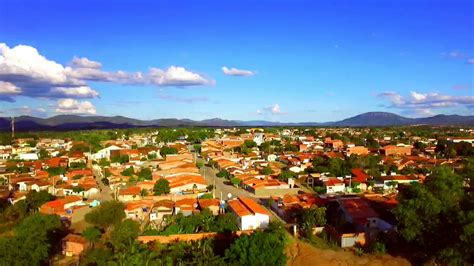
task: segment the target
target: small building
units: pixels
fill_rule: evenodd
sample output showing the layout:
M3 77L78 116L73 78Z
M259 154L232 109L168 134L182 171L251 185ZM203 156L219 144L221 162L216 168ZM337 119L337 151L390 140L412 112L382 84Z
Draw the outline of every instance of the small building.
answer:
M141 190L141 188L137 186L135 186L131 187L122 189L119 190L118 197L119 201L123 201L124 202L136 200L141 199L141 194L140 196Z
M411 155L412 147L410 146L405 146L387 145L380 149L381 154L387 156L395 155L398 156L407 155Z
M269 219L270 213L263 207L251 199L246 197L240 197L236 199L229 201L228 204L232 212L236 216L237 220L240 230L252 230L260 228L267 228L269 223Z
M213 215L217 215L219 214L220 206L220 201L217 199L199 199L198 202L199 207L201 210L208 209L212 212Z
M62 240L62 253L66 256L70 257L71 256L77 256L81 255L81 253L89 247L89 243L88 242L83 236L75 234L69 234L64 238Z
M345 183L342 181L336 178L330 178L325 181L323 181L323 185L326 189L326 193L331 194L337 193L341 193L345 191Z
M44 214L60 214L65 213L66 209L72 208L72 207L84 204L82 198L78 196L66 196L66 197L59 199L58 199L44 203L40 208L40 212Z
M172 200L163 200L155 202L150 212L150 215L149 220L153 222L159 222L164 221L165 217L173 215L174 203Z

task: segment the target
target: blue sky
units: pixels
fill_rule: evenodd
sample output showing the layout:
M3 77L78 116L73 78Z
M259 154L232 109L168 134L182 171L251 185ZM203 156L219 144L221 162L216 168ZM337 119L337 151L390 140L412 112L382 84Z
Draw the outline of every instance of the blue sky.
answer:
M287 121L326 121L337 120L369 111L388 111L412 117L430 116L436 114L472 114L474 103L473 89L474 73L474 1L234 1L120 1L29 1L2 1L0 7L0 82L0 116L28 114L45 117L64 113L108 115L120 115L144 119L176 117L180 118L203 119L218 117L225 119Z

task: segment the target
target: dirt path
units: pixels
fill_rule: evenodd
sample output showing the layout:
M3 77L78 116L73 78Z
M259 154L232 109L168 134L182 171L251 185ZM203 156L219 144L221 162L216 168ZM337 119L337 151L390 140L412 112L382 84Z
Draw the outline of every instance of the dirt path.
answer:
M400 266L411 265L406 259L385 255L381 256L369 255L358 256L349 251L336 251L329 249L318 249L307 243L297 240L288 246L287 251L288 262L287 265L296 266L304 265L305 266L321 265L340 266L345 265L350 266L348 265L387 266Z

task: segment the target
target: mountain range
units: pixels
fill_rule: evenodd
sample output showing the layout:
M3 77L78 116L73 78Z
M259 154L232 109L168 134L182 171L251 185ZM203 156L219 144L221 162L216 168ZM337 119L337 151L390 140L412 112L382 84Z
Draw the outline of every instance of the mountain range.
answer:
M92 129L126 128L141 127L184 127L188 126L203 127L235 127L278 126L307 126L362 127L404 126L413 125L454 126L474 126L474 116L446 115L439 115L423 118L408 118L396 114L385 112L368 112L339 121L318 123L319 122L301 122L295 123L275 122L259 120L249 121L231 120L227 120L216 118L198 121L187 119L165 119L143 120L136 119L120 116L111 116L113 117L102 116L57 115L49 118L41 118L29 116L23 116L15 117L15 130L20 131L43 130L69 130ZM0 131L10 131L11 117L0 117Z

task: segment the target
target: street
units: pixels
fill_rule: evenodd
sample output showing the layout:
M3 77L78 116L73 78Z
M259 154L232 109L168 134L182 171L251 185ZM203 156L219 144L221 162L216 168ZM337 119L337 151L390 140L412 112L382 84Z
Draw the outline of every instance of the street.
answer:
M99 194L90 198L96 199L102 202L104 201L108 201L113 200L113 199L112 195L113 193L109 186L108 186L104 184L103 183L101 179L103 178L102 170L100 166L94 165L92 168L93 174L99 186L100 192Z
M214 186L215 198L221 198L221 192L222 194L222 199L227 200L229 199L227 195L230 193L232 199L239 197L248 197L253 199L262 205L266 209L271 213L270 220L277 220L285 224L287 223L279 217L275 213L260 202L260 198L257 197L253 194L243 189L234 186L223 182L229 181L225 178L220 178L216 176L216 170L212 169L213 168L207 166L203 166L200 170L201 173L204 177L207 183Z

